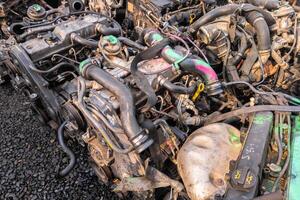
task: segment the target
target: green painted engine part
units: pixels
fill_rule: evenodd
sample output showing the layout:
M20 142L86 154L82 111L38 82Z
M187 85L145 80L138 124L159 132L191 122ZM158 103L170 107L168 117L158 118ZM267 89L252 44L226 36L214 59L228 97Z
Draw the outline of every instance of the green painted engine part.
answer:
M295 121L292 133L291 158L290 167L289 178L290 176L288 187L288 200L300 200L300 116L296 116L298 117L295 117Z

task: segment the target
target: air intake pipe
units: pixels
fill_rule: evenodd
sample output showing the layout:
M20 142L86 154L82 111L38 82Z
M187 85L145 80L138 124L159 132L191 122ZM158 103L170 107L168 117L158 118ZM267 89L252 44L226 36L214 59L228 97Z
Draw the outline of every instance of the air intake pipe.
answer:
M270 57L271 45L270 27L276 24L276 22L270 13L250 4L244 4L240 5L236 4L230 4L215 9L209 12L200 18L194 23L190 26L189 31L190 33L195 34L201 29L199 28L209 23L220 17L232 14L238 12L240 15L244 16L248 23L252 25L256 31L256 35L258 47L258 51L262 64L265 64ZM260 66L260 62L256 62L253 68L255 69ZM233 65L229 65L230 71L236 71ZM238 77L236 72L235 77ZM237 81L237 78L232 79Z
M161 50L161 55L166 61L167 62L171 64L177 63L176 65L182 70L188 72L198 74L205 82L207 90L208 95L215 95L219 94L223 92L221 85L219 81L216 73L209 64L204 61L200 59L185 58L174 50L168 45L167 45ZM152 46L164 40L163 36L158 32L156 31L151 31L147 33L146 33L144 37L145 41L148 46Z
M114 77L102 69L98 65L92 64L91 60L87 60L82 62L80 66L80 71L83 77L89 80L94 80L112 93L116 96L120 104L120 118L126 134L138 153L142 152L150 146L154 141L147 136L146 130L141 128L138 123L135 114L135 107L134 100L132 94L130 90L127 86L123 84Z
M230 4L216 8L209 12L204 15L194 22L189 28L189 32L193 34L197 32L201 26L211 22L220 17L232 14L238 11L239 11L246 17L247 14L254 11L262 14L262 18L266 21L269 27L270 27L276 24L276 22L272 15L268 12L262 9L257 7L250 4Z

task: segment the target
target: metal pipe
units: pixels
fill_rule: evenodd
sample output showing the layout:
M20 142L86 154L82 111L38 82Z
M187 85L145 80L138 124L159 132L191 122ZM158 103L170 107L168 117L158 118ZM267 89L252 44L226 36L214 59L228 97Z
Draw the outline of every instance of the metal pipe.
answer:
M259 105L257 106L245 107L235 110L222 114L215 116L214 114L212 117L208 116L205 120L206 121L205 124L209 124L219 122L235 116L245 115L248 114L257 112L268 111L290 112L294 112L299 113L300 111L300 106L288 106L270 105Z

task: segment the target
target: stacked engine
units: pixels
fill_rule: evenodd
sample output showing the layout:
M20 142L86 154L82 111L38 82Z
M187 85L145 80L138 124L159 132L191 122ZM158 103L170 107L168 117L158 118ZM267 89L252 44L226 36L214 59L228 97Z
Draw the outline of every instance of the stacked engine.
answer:
M291 178L292 174L298 173L295 163L300 161L292 155L299 153L296 146L300 142L294 137L298 134L299 118L294 114L300 112L299 73L299 19L297 2L267 1L230 2L186 0L176 1L170 0L150 1L70 0L66 1L26 0L1 2L0 79L2 83L10 81L14 88L28 96L33 110L37 113L41 121L57 130L58 142L71 161L57 174L64 178L76 164L76 157L65 141L66 136L73 139L88 149L91 165L102 183L109 185L122 197L131 195L139 199L190 199L195 200L218 199L280 199L284 196L289 199L297 199L298 176Z

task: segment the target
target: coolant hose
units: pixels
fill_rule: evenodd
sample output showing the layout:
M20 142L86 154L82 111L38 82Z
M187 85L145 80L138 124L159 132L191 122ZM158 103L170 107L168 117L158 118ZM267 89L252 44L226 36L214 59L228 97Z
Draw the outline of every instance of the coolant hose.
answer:
M174 65L180 69L184 71L197 74L205 81L207 90L209 95L214 95L222 93L222 89L216 73L209 64L204 61L200 59L186 58L178 53L174 50L168 45L163 48L161 52L161 56L169 63ZM152 31L148 33L147 33L145 37L145 40L148 45L154 45L164 39L162 35L156 31Z
M141 51L145 50L146 48L146 47L136 42L129 39L130 38L122 37L118 37L118 39L121 43L126 44L126 45L137 49Z
M70 160L70 161L67 167L66 167L58 173L59 178L60 177L64 177L69 174L72 169L74 168L76 161L75 155L74 154L69 147L65 144L64 137L64 130L65 126L67 123L67 121L66 121L62 123L59 128L57 134L58 141L60 146L61 146L63 150L68 156Z
M268 26L272 26L272 25L276 24L276 22L272 15L268 12L262 9L257 7L250 4L229 4L224 6L218 7L212 10L201 17L192 24L189 28L189 32L193 34L197 32L200 27L206 24L211 22L220 17L232 14L240 9L240 10L245 12L256 11L262 14L265 21L267 22Z
M261 66L266 63L270 55L271 47L271 39L269 26L276 24L276 22L270 13L250 4L240 4L242 5L234 4L230 4L215 9L209 12L200 18L193 24L189 28L190 33L194 34L198 31L200 27L206 24L215 20L216 18L227 15L232 14L238 11L239 13L246 18L247 22L253 26L256 32L256 36L258 45L259 62L256 63L255 66ZM230 81L235 81L239 80L239 76L236 69L234 64L229 63L226 67L229 76L228 77ZM263 72L262 75L263 78Z
M82 63L80 67L80 70L83 77L89 80L94 80L112 93L116 96L120 105L120 118L126 134L138 152L141 152L147 148L154 142L150 139L148 137L145 130L140 127L137 121L135 114L136 114L134 100L131 92L129 88L124 84L119 81L114 77L99 67L91 63L87 60Z
M73 41L79 44L91 47L96 48L98 47L98 43L97 41L93 41L83 38L80 36L74 33L70 35L72 36L71 37Z
M173 84L173 83L168 80L164 80L162 84L165 88L173 93L184 94L191 94L195 91L196 85L193 85L189 87L185 87Z
M102 24L97 24L96 28L98 32L105 36L110 35L112 35L117 36L122 34L122 30L119 24L118 23L113 21L110 25L111 26L109 26Z
M268 25L265 20L263 16L260 12L253 10L255 11L246 12L245 15L244 15L249 24L250 24L255 28L257 36L256 35L257 39L258 49L260 51L270 51L271 47L271 42L270 31Z

